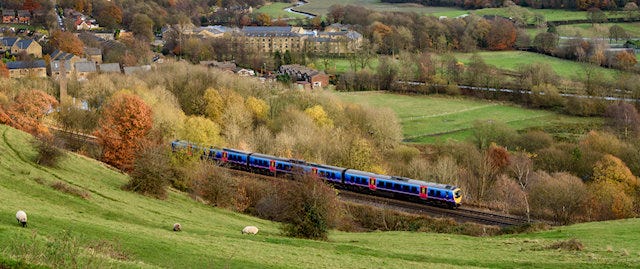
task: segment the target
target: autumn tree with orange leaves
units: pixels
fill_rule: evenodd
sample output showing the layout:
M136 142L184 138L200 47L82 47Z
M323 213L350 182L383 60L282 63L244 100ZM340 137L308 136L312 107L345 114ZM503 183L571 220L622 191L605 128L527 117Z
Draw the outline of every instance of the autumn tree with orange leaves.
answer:
M84 44L77 36L70 32L65 32L58 30L51 32L50 43L52 46L59 49L59 50L74 54L79 55L83 54L84 48Z
M607 153L603 158L594 165L593 172L593 180L589 187L591 195L590 201L592 212L591 216L595 219L602 220L626 218L634 216L638 212L634 212L638 202L637 194L639 189L639 180L620 159Z
M153 125L152 116L152 110L142 99L135 95L123 92L115 94L103 108L102 117L99 121L99 128L95 133L103 147L102 152L102 157L103 161L125 171L131 171L134 163L134 157L138 152L148 141L147 136L151 130Z
M0 106L0 123L9 125L13 127L38 136L48 136L49 134L48 128L42 123L43 118L47 115L48 112L57 107L58 103L54 97L40 90L31 90L29 91L23 91L18 94L13 101L4 107Z
M516 40L516 29L513 23L505 19L501 18L497 18L491 23L491 27L487 36L487 44L489 49L494 50L507 50L513 48Z

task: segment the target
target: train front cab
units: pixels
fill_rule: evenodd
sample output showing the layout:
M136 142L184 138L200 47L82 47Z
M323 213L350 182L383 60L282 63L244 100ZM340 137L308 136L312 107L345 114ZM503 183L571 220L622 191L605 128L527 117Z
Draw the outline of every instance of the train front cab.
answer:
M421 186L420 198L427 201L427 203L434 204L441 206L445 206L451 208L456 208L460 206L462 198L461 191L460 189L452 186L447 185L447 187ZM426 191L426 198L424 193L422 193Z

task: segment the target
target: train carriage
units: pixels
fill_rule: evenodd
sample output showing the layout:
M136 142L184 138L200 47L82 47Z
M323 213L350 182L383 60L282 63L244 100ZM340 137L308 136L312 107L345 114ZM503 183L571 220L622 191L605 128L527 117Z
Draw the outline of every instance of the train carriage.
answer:
M333 183L337 183L342 184L342 179L344 176L344 172L348 169L328 165L324 165L312 163L308 164L311 168L310 171L312 175Z

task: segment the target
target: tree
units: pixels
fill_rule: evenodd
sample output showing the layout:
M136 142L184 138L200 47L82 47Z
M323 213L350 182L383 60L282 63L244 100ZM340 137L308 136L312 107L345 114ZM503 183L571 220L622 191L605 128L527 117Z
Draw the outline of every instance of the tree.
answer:
M584 210L584 206L588 198L588 193L587 188L581 179L567 173L555 173L550 175L545 172L536 172L533 176L529 191L531 208L534 214L541 217L550 217L554 220L561 223L569 223L580 217Z
M620 39L628 38L628 35L624 29L620 26L616 24L616 25L611 26L609 30L609 37L610 39L614 39L617 41L616 42Z
M607 21L607 17L605 13L600 9L595 7L587 9L587 20L591 21L592 26L596 23L603 23Z
M557 34L547 32L543 32L536 35L533 42L533 46L540 52L546 53L547 54L551 54L558 47L559 37Z
M629 70L633 68L637 63L636 55L631 52L627 51L623 51L618 53L615 56L615 61L614 66L623 70Z
M150 42L154 40L153 28L154 24L152 19L145 14L138 13L134 16L131 25L131 29L136 37Z
M6 124L34 135L43 136L48 136L49 132L47 127L42 122L44 118L49 112L57 107L58 103L56 99L43 91L37 90L29 90L18 93L13 102L4 111L4 108L0 106L0 123Z
M98 12L96 18L99 24L109 29L115 29L122 22L123 14L122 9L113 2L110 1L109 4Z
M531 177L530 177L533 167L533 163L529 155L525 152L519 152L512 155L510 161L511 161L509 167L514 177L520 188L523 192L523 197L525 205L527 219L530 223L530 207L528 193L529 186Z
M329 117L321 105L316 105L307 109L303 112L307 115L320 127L325 127L329 129L332 129L334 124L333 125L333 120Z
M246 99L245 104L247 108L252 114L255 120L259 122L263 122L267 120L268 114L270 109L269 106L264 100L250 96L250 97Z
M489 49L494 50L505 50L513 48L516 40L516 29L513 23L505 19L497 18L491 23L491 27L487 36L487 44Z
M52 46L59 49L59 50L63 51L77 55L82 55L84 50L84 45L80 39L71 32L65 32L58 30L54 30L51 34L50 41L49 41Z
M220 146L224 144L220 135L221 128L218 124L206 118L199 116L190 116L185 119L184 127L182 133L182 139L184 139L194 143L199 144L206 146Z
M634 106L628 103L620 101L615 104L611 105L606 108L605 115L605 124L611 128L622 134L626 138L630 138L632 134L636 135L640 134L640 115Z
M624 6L623 11L624 9L625 18L628 20L633 20L638 18L639 16L640 18L640 11L637 4L631 1L630 1Z
M256 18L258 22L261 26L271 26L272 22L271 16L270 16L266 13L258 13L257 17Z
M102 115L98 124L99 128L95 133L103 147L102 154L103 161L125 171L132 171L136 154L146 143L146 138L153 126L151 109L138 96L124 92L120 92L111 97L109 101L103 108Z

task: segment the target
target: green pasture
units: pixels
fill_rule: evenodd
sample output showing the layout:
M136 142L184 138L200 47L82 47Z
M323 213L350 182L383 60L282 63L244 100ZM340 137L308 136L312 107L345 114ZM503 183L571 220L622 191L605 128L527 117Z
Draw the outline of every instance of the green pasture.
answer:
M573 124L589 124L599 122L597 118L586 118L565 116L557 113L543 110L526 109L513 104L464 98L458 98L435 96L417 96L378 92L346 92L337 94L345 101L377 107L388 107L395 111L402 125L405 141L420 143L430 143L449 139L464 140L472 135L471 129L475 121L493 121L505 123L517 131L529 128L541 128Z
M574 20L583 19L587 18L587 11L573 11L557 9L541 9L525 8L534 14L537 13L543 15L547 21ZM465 14L475 14L480 16L489 15L496 15L506 17L511 17L507 8L503 7L504 8L487 8L469 11L467 10L458 10L455 12L452 11L438 12L433 13L434 16L439 16L456 17ZM623 17L623 14L612 12L606 12L607 18L614 18Z
M640 23L636 22L634 23L614 23L594 24L596 25L588 24L583 24L563 25L557 27L557 31L560 36L577 36L593 38L609 38L609 31L610 27L614 25L618 25L624 29L631 38L640 38Z
M296 13L290 13L283 10L293 5L290 3L276 2L272 2L264 5L258 9L253 12L258 13L266 13L274 19L281 18L305 18L304 16Z
M340 74L348 72L353 70L349 61L349 59L343 58L327 58L327 62L323 59L316 59L313 61L313 65L316 69L323 70L328 73ZM374 58L370 61L368 69L373 70L377 69L378 63L378 58ZM325 62L327 63L326 68L325 67Z
M419 232L385 232L351 233L332 231L328 241L314 241L283 237L280 233L279 224L209 206L193 201L188 195L172 190L166 200L152 199L121 190L121 186L127 182L127 176L93 160L70 153L58 168L44 168L30 161L36 155L29 142L30 136L5 126L0 126L0 231L0 268L7 268L4 264L29 256L24 262L33 263L38 255L51 266L53 261L78 257L80 264L66 264L63 268L409 268L630 268L640 265L640 235L637 231L640 221L636 219L575 225L537 233L491 237L477 237ZM87 200L54 190L49 185L60 180L91 195ZM583 251L549 249L552 244L575 237L585 245ZM20 227L14 217L18 209L26 210L29 218L28 227ZM241 235L240 230L246 225L256 225L261 229L258 235ZM172 232L171 227L177 221L183 225L183 232ZM20 250L27 254L18 257Z
M549 64L554 71L563 78L573 80L585 77L584 66L580 63L573 61L558 58L536 53L523 51L484 51L476 53L487 63L501 69L512 70L516 70L521 66L537 62L541 62ZM613 80L620 71L601 67L595 67L597 71L602 73L605 79ZM460 61L466 64L469 63L473 53L455 53L455 57Z
M402 12L416 12L422 14L430 14L452 12L460 11L460 9L449 7L430 7L409 3L397 4L383 3L379 0L307 0L308 3L296 9L303 11L323 16L328 14L329 7L336 4L345 5L359 5L374 10L379 11Z

